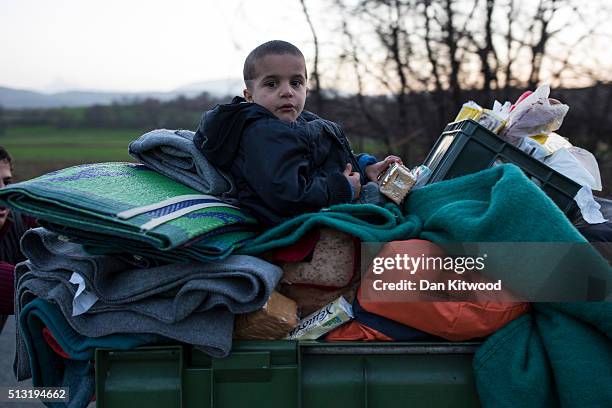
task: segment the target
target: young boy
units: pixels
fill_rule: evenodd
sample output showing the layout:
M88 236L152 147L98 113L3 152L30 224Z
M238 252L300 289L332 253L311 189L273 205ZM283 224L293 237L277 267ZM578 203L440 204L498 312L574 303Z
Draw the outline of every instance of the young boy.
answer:
M359 198L362 185L373 180L393 162L401 162L397 156L390 156L380 162L368 155L354 156L347 139L339 125L303 110L307 93L307 74L304 56L297 47L285 41L270 41L255 48L246 59L243 72L245 84L244 99L237 97L229 104L217 106L203 115L193 141L212 164L229 171L235 179L241 206L250 211L266 226L273 226L292 216L308 212L314 212L331 205L351 202Z

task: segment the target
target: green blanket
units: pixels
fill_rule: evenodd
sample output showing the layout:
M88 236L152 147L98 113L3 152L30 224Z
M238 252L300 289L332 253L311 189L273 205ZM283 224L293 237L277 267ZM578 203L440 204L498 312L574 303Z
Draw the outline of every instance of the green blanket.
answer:
M264 232L253 240L249 241L239 252L244 254L257 255L275 248L283 247L296 242L308 231L312 228L326 226L351 234L366 242L385 242L410 238L418 235L421 230L421 223L418 217L412 215L404 217L397 206L390 204L385 208L370 204L341 204L324 209L317 213L309 213L300 215Z
M462 177L429 185L411 192L404 205L404 213L417 215L423 221L423 230L419 237L436 243L445 242L587 242L556 205L516 166L507 164Z
M488 338L476 353L473 364L478 392L483 407L612 407L612 302L585 302L580 303L534 303L532 313L515 320Z
M612 407L612 299L609 285L600 289L607 294L606 302L556 303L533 303L531 313L512 322L488 338L476 354L473 364L479 396L483 407ZM419 214L423 222L423 231L419 237L436 242L469 241L512 242L585 242L582 237L551 200L547 199L539 189L522 175L516 167L502 166L473 176L435 184L412 192L405 208L407 212ZM605 262L588 245L578 245L570 256L555 271L554 279L571 273L575 275L598 274L601 282L611 282L612 272Z
M214 197L205 195L155 172L140 164L120 163L100 163L77 166L53 172L31 180L12 185L0 191L0 202L10 208L38 218L43 225L59 233L78 238L81 243L88 245L97 252L125 252L173 261L220 259L225 257L255 235L256 220L238 209L225 203Z

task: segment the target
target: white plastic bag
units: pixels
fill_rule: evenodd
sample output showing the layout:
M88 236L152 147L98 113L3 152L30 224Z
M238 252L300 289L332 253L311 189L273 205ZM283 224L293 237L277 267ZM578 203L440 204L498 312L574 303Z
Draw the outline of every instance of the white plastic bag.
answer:
M601 191L602 189L601 177L599 167L596 159L594 155L590 152L585 149L573 146L566 149L574 156L574 157L580 164L585 170L589 172L593 179L593 183L590 185L591 189L597 191Z
M494 103L492 111L499 117L506 122L508 119L511 111L512 103L508 101L507 101L502 105L499 101L495 100Z
M523 138L540 134L548 134L559 129L565 116L569 110L569 106L548 98L550 93L550 89L548 85L542 85L533 93L516 105L515 109L511 112L508 118L508 123L500 136L516 146L520 141Z
M592 224L599 224L603 223L607 221L603 216L600 210L601 205L594 200L591 189L585 186L583 186L576 195L574 199L581 211L583 218L587 223Z
M553 153L558 150L562 148L568 148L573 146L568 139L554 132L551 132L544 143L545 148L551 153Z
M572 147L559 149L551 155L544 159L544 163L555 170L573 180L579 184L590 188L597 191L601 191L602 187L599 169L596 159L591 153L584 149L572 146Z
M606 221L600 211L600 206L594 199L592 193L592 189L601 190L601 182L598 165L593 155L589 152L583 149L573 146L569 148L562 148L546 158L543 162L553 169L571 179L582 186L574 199L578 205L585 221L591 224L595 224L602 223Z

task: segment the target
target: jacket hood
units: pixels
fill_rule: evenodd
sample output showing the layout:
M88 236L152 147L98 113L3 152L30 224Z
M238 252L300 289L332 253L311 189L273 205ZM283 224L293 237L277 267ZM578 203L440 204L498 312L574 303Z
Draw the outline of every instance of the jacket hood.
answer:
M212 165L224 168L228 167L237 153L241 137L245 129L253 122L262 118L276 118L271 112L258 104L246 102L244 98L234 97L231 103L218 105L203 114L193 139L196 146ZM298 121L310 121L319 118L310 112L305 111L299 116Z

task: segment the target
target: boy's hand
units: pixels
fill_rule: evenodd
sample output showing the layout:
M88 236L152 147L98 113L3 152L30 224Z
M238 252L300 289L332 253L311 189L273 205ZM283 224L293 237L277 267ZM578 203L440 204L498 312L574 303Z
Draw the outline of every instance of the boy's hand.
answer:
M360 174L357 172L352 172L352 168L351 164L347 164L343 173L343 174L347 179L352 187L354 194L353 200L359 198L361 188L360 179Z
M391 155L383 160L371 165L366 167L365 171L368 181L377 181L379 174L385 171L391 164L395 162L395 163L402 164L402 160L398 157L393 155Z

